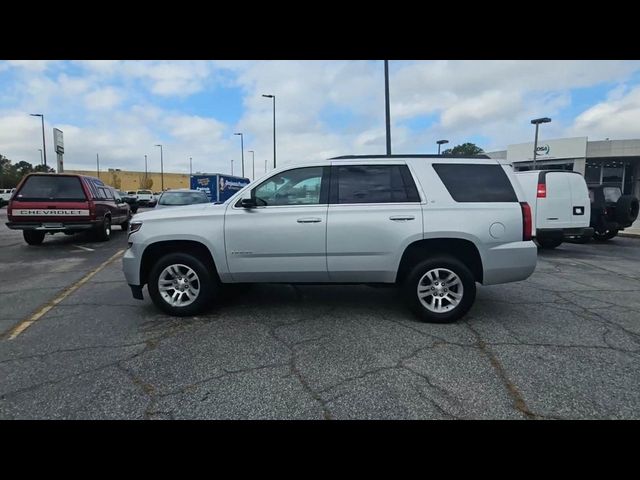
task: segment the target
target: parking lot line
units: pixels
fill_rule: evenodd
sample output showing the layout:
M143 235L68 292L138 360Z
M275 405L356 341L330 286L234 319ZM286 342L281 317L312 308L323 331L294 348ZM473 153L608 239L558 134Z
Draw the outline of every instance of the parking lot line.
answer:
M87 251L91 251L92 252L96 250L88 247L73 244L74 247Z
M105 267L114 261L123 254L125 250L121 249L111 257L71 286L66 289L57 297L51 301L30 317L22 321L11 330L8 335L8 340L13 340L39 319L43 316L55 306L75 291L99 272Z

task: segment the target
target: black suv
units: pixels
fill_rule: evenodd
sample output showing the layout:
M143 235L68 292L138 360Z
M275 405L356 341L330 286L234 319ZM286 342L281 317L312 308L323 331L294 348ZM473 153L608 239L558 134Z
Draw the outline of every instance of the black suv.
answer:
M606 241L616 236L620 230L631 226L638 216L639 210L639 201L634 195L623 195L620 186L616 184L604 184L595 186L589 186L589 194L591 201L591 213L590 226L594 228L594 239L600 241Z
M137 213L139 207L139 203L136 196L130 194L126 192L118 190L119 195L121 196L122 200L130 206L131 213L133 214Z

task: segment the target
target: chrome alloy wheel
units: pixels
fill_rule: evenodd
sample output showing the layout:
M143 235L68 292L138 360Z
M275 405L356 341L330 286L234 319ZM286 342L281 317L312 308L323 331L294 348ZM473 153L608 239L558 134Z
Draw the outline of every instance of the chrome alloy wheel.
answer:
M200 290L200 281L195 271L186 265L180 264L175 264L166 267L161 273L158 278L158 289L161 296L168 304L174 307L184 307L194 302L198 297Z
M463 297L463 285L461 279L452 271L445 268L436 268L429 271L423 275L418 283L417 290L417 294L422 305L430 311L437 313L443 313L451 311L458 306Z

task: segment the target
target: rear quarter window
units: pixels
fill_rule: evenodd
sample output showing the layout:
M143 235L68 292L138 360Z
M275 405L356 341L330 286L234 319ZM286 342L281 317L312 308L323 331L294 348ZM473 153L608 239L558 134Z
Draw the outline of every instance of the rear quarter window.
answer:
M433 164L434 169L453 199L457 202L519 202L509 179L501 166L497 164Z

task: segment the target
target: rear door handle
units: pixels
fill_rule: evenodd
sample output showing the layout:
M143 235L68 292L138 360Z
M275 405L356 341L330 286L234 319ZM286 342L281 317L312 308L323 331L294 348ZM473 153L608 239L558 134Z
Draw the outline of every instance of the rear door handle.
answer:
M398 215L396 216L390 216L389 219L393 221L407 221L414 220L415 218L415 216L406 216Z
M308 217L306 218L301 218L297 219L297 222L300 223L317 223L321 222L321 219L316 217Z

